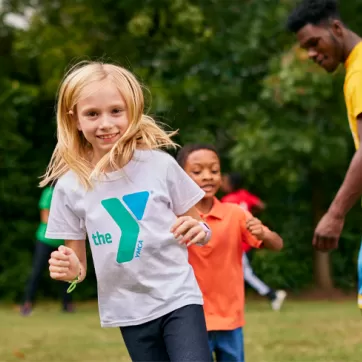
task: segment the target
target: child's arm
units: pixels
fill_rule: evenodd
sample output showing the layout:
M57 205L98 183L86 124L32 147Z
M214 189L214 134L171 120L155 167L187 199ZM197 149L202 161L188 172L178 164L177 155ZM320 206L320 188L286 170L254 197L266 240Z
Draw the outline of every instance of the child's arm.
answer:
M262 241L264 247L271 250L280 251L283 247L283 241L281 237L277 233L273 232L263 225L261 221L254 217L250 217L246 222L246 226L248 231L256 238Z
M86 245L85 240L66 240L65 243L66 246L60 246L57 251L52 252L51 257L49 261L50 266L49 267L50 275L52 279L67 281L74 281L78 276L77 283L78 283L84 280L86 276L87 267L86 250Z
M171 231L174 235L176 239L182 236L182 239L180 240L180 244L186 243L187 246L194 244L205 245L211 238L211 230L207 224L202 220L195 206L194 206L182 215L178 215L178 219L171 229Z
M49 215L49 209L41 209L40 212L40 218L41 222L46 224L48 223Z
M178 215L178 217L189 216L197 220L198 221L203 221L200 215L195 206L192 207L192 208L187 211L187 212L182 215Z
M77 257L78 257L79 263L79 268L80 268L78 276L79 278L79 282L83 281L85 279L87 272L87 267L86 246L86 241L84 240L66 240L65 242L65 246L73 250Z

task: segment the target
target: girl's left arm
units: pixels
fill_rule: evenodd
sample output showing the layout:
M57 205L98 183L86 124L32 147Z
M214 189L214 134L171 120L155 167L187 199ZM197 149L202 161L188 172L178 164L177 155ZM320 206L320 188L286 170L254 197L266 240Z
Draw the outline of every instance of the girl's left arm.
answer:
M204 245L211 239L211 230L209 226L203 221L194 205L193 207L183 214L178 216L177 220L171 229L171 231L174 235L176 239L182 236L182 239L178 242L181 244L186 244L187 247L193 244Z
M203 222L203 221L195 206L192 207L192 208L187 211L187 212L182 215L178 215L178 217L182 217L187 216L194 218L195 220Z

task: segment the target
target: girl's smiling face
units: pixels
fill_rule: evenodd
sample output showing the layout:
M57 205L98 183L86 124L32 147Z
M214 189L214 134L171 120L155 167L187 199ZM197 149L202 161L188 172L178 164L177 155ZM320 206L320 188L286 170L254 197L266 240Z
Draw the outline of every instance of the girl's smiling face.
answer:
M94 154L94 160L98 161L107 153L111 150L114 144L118 141L128 128L129 124L128 116L125 101L114 83L108 79L104 81L91 83L82 90L80 100L76 106L77 127L83 134L86 139L92 146Z

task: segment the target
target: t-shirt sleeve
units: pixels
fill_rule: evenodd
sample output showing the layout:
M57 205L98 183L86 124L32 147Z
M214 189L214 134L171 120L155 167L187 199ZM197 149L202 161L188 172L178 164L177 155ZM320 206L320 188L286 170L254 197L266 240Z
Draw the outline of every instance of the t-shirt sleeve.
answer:
M170 155L169 159L167 171L167 186L169 197L171 201L171 208L177 216L181 215L185 213L194 206L204 197L205 193L190 177L178 164Z
M54 188L54 190L50 210L46 233L46 237L53 239L76 240L86 240L86 232L83 221L75 214L65 190L61 187L59 181Z
M52 187L47 187L45 188L44 188L41 194L40 200L38 205L40 210L44 210L45 209L49 210L50 209L52 197L53 189Z
M351 107L350 111L354 117L355 117L359 116L362 112L362 71L359 71L352 74L348 83L347 88L347 92L349 99L349 103Z
M243 241L249 245L254 248L261 248L263 243L261 240L259 240L252 235L247 229L246 225L246 221L251 217L253 217L251 213L246 210L239 208L240 212L240 220L242 233Z

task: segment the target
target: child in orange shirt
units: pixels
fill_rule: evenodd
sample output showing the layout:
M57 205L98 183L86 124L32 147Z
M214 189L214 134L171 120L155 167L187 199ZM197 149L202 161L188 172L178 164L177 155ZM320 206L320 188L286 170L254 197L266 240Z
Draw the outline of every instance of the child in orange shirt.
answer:
M205 193L204 198L195 205L200 214L207 222L212 231L212 237L208 244L202 247L194 246L189 247L189 261L193 268L204 299L204 310L208 332L210 351L215 353L217 361L231 361L244 362L243 328L244 324L244 281L242 263L243 241L256 248L263 247L274 250L280 250L283 246L283 241L279 235L271 231L249 213L235 204L221 203L215 196L221 184L220 159L216 149L210 145L190 144L180 150L177 156L178 162Z

